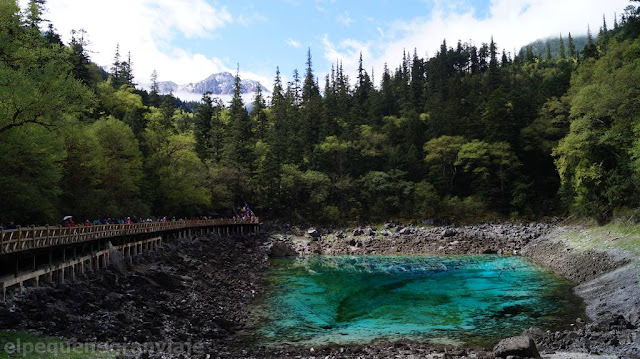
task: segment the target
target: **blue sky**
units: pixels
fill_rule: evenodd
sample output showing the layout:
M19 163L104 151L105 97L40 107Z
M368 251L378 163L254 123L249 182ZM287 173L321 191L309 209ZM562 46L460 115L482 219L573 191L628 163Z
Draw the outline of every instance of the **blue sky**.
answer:
M629 0L362 0L49 0L47 16L67 41L71 29L86 28L91 45L91 58L102 66L111 63L118 42L123 53L131 52L136 80L141 84L147 83L153 69L157 69L160 80L170 80L180 84L198 81L216 72L234 71L239 62L242 77L260 80L266 87L271 88L276 66L280 66L284 78L289 80L294 69L304 72L307 48L311 48L315 72L322 79L335 61L341 61L348 73L355 74L359 53L363 53L365 67L375 71L377 81L385 63L394 68L398 65L404 49L411 52L416 48L420 56L433 55L445 37L452 47L458 39L479 44L490 41L492 34L499 47L511 52L523 45L536 39L571 32L575 35L585 33L588 25L597 33L604 14L611 25L615 11L621 13Z

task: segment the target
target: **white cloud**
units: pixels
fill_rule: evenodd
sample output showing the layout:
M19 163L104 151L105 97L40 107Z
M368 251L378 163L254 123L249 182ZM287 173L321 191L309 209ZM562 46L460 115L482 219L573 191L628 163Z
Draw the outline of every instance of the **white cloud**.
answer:
M345 70L350 75L354 73L358 66L360 53L364 59L371 58L371 43L360 42L352 39L345 39L336 44L332 42L326 34L322 37L322 41L324 48L324 57L333 63L340 62Z
M237 20L242 26L247 27L257 24L266 22L268 20L267 17L259 13L255 12L246 15L242 14L238 16Z
M148 83L152 69L156 69L160 80L170 80L180 83L199 81L206 74L228 70L221 59L187 51L170 43L177 35L190 39L215 37L218 31L234 21L226 7L215 7L205 0L140 0L136 1L122 0L112 0L108 3L96 0L56 0L47 3L48 13L44 16L52 22L65 41L69 41L71 29L85 29L90 43L89 49L92 60L101 65L112 64L116 46L120 43L120 50L123 58L130 50L136 82Z
M354 23L354 20L350 17L349 13L345 11L337 16L336 20L339 24L340 23L345 26L349 26Z
M286 40L286 43L290 46L294 48L300 48L302 46L301 43L293 39L290 38Z
M457 1L436 0L430 16L415 18L409 21L396 21L384 28L377 29L379 37L365 42L347 38L335 43L329 40L327 36L323 37L324 55L329 62L343 61L345 71L352 76L357 68L359 51L363 53L366 68L373 68L380 74L385 63L392 69L401 63L403 50L413 53L415 47L420 55L433 54L438 50L444 38L449 46L455 46L458 40L478 44L489 42L492 35L499 48L511 52L537 39L562 34L565 38L569 31L573 36L586 33L587 25L591 25L592 31L596 33L602 22L602 15L606 16L609 27L613 22L613 12L619 12L628 5L628 0L492 0L488 16L478 19L467 2Z

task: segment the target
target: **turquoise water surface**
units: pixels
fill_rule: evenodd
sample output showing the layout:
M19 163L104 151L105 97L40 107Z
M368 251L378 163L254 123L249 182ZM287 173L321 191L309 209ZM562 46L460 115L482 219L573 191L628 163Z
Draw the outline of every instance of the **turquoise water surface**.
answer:
M545 270L520 257L488 255L469 255L465 256L324 256L301 259L279 259L273 261L270 273L271 288L263 303L265 319L259 330L263 342L274 344L290 343L295 344L366 343L376 339L393 340L403 338L441 343L476 345L489 345L506 336L515 335L532 326L547 328L561 327L583 316L583 305L572 293L570 284Z

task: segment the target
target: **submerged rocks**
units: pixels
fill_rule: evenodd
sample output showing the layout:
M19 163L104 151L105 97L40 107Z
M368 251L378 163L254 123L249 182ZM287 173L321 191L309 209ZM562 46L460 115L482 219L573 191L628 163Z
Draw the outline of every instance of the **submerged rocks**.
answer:
M496 358L506 358L510 356L514 356L524 358L540 358L540 355L534 341L528 336L519 336L515 337L511 337L503 339L494 347L494 354Z

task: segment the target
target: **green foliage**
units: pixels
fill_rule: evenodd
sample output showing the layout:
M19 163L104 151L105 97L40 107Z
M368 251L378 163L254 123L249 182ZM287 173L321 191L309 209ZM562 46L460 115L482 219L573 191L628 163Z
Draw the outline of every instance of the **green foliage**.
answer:
M143 179L142 164L142 154L139 149L137 140L132 130L123 122L112 117L106 117L97 121L91 126L90 130L97 140L106 161L106 172L102 184L104 196L101 207L104 212L111 216L122 216L149 213L141 198L141 184Z
M160 95L155 71L150 92L135 88L130 54L124 58L117 47L110 74L90 62L83 30L73 31L70 45L63 44L52 26L41 34L41 2L34 0L23 15L14 1L0 1L0 165L5 170L0 177L0 221L53 222L63 213L83 217L146 215L192 216L222 210L247 202L264 217L333 223L360 220L383 220L390 217L482 220L490 216L550 214L568 208L575 213L605 217L615 212L631 213L640 206L640 121L638 109L640 74L640 11L631 5L610 31L603 26L596 40L590 35L577 39L568 34L566 48L563 37L528 44L514 59L502 49L502 58L493 39L478 46L460 42L450 48L444 41L435 56L424 59L405 51L397 68L385 68L378 88L360 58L357 75L351 82L339 62L331 67L322 94L313 71L310 50L303 77L295 70L291 82L284 85L277 69L270 105L258 89L250 113L244 108L238 74L235 79L234 96L229 107L206 93L201 104L181 102L172 95Z
M59 207L65 215L71 213L78 218L98 218L105 215L103 204L105 194L103 187L107 174L107 161L97 137L91 126L76 123L60 132L65 141L66 157L63 161L64 176L61 182L63 191L60 197Z
M211 193L208 187L208 171L195 151L196 143L192 132L182 132L177 134L175 130L165 129L161 122L162 116L155 107L151 113L149 126L146 128L144 136L149 153L145 161L145 170L149 175L147 184L150 198L154 199L153 208L159 214L170 214L177 213L193 216L204 212L211 205ZM181 116L178 111L175 116Z
M60 193L60 180L62 176L62 170L58 163L65 157L65 150L62 142L42 127L30 124L0 133L0 166L3 170L0 176L0 196L3 202L0 219L4 223L11 221L18 223L57 223L59 215L57 205L57 197Z
M369 218L376 220L384 220L387 216L414 215L412 208L413 200L413 190L414 184L404 179L406 173L394 170L389 172L373 171L367 173L359 179L357 183L360 193L359 199L363 209L359 211L360 217Z
M432 139L425 143L424 148L424 152L426 153L425 160L429 166L429 172L431 180L436 186L440 193L450 193L453 189L453 184L457 169L456 162L458 158L458 154L462 146L466 142L463 136L445 136L447 135Z
M640 93L637 85L640 80L640 39L619 42L612 40L608 46L608 52L599 59L587 61L579 69L572 82L572 87L569 93L571 103L570 130L554 150L558 170L562 183L563 194L576 212L586 215L593 215L602 219L609 216L614 208L639 205L636 194L639 189L635 181L630 180L636 171L633 160L638 157L634 146L637 142L634 130L640 122L636 106Z

